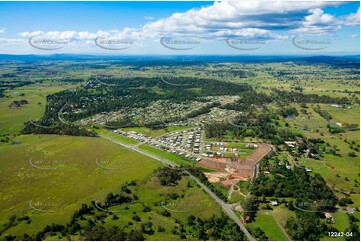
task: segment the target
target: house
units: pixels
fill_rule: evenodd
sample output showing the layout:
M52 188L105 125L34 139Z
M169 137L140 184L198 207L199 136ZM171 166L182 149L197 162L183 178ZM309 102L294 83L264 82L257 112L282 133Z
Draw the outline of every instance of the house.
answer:
M246 148L256 148L259 146L256 144L252 143L248 143L246 146Z
M278 202L276 201L271 201L271 205L273 206L277 206L278 204Z
M288 147L293 148L297 147L297 142L293 141L284 141L284 142Z
M327 222L334 223L335 221L333 218L331 213L325 212L324 214L327 221Z
M355 209L353 208L347 208L347 213L349 214L353 214L355 211Z

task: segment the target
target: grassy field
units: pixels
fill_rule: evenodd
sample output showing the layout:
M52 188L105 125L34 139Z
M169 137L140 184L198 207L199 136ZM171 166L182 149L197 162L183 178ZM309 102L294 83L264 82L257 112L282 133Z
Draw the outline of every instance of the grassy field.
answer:
M270 88L275 88L290 91L295 85L295 80L286 78L280 82L279 78L269 73L269 70L276 71L288 70L286 72L293 72L295 77L302 75L301 80L296 85L302 86L303 93L310 94L327 95L337 97L347 97L351 96L343 90L354 91L360 91L359 82L357 79L353 80L342 80L332 77L340 75L344 75L344 73L338 73L338 70L323 68L312 65L305 65L305 66L293 64L289 65L284 63L268 63L261 66L251 63L246 64L242 64L244 69L251 69L257 75L253 77L238 79L231 79L232 82L242 83L246 83L255 87L259 91L266 93L270 93ZM306 67L307 71L299 71ZM323 78L329 78L326 80ZM312 73L307 73L309 71ZM314 73L319 73L315 75Z
M191 160L181 156L170 153L166 151L161 150L157 148L144 144L139 146L139 149L147 152L148 153L157 157L166 159L172 161L178 165L182 166L187 165L191 165L195 164L195 161Z
M104 136L105 137L110 138L114 140L122 143L128 145L134 145L139 144L139 142L133 139L125 137L126 136L120 135L119 135L111 131L104 129L95 129L94 131L100 135Z
M172 132L181 131L193 128L195 127L185 126L186 127L181 126L183 127L166 127L168 128L154 130L149 128L143 127L135 127L123 128L120 130L127 131L132 131L153 137L161 136L167 133Z
M238 191L233 191L233 192L228 202L231 204L234 203L241 201L244 199L244 195L243 197L241 194L240 195Z
M267 211L263 210L258 212L257 215L256 221L252 223L253 228L254 227L259 227L265 232L269 239L269 240L273 240L282 241L288 240L287 236L285 234L277 223L275 217L277 217L273 215L273 211Z
M143 179L151 174L154 169L162 165L159 162L138 153L130 151L110 142L100 138L73 137L65 136L35 135L19 136L15 139L21 144L16 145L6 144L0 145L0 171L1 183L0 196L1 200L0 205L0 223L4 225L12 215L21 216L28 215L32 221L29 226L24 220L3 233L0 238L4 241L5 234L22 234L26 231L29 235L51 223L65 223L69 221L70 215L84 203L102 198L108 193L116 190L126 181Z
M238 149L235 152L238 153L238 157L244 158L249 156L256 150L254 149L246 148L246 145L248 144L242 143L225 143L225 148L228 148L228 151L225 152L226 157L235 157L234 152L232 149L234 148ZM220 150L220 147L216 147L214 145L211 149L211 151L218 152L224 152Z
M338 193L335 194L342 198L342 192L348 192L355 196L353 200L357 207L359 203L359 189L355 183L355 179L358 184L360 180L359 175L360 164L359 163L359 157L351 157L347 155L351 150L345 142L341 139L336 136L329 137L323 136L322 139L326 142L330 143L331 146L336 145L339 150L339 155L324 154L321 161L316 161L303 158L299 160L306 166L310 168L315 172L321 174L328 184ZM308 134L312 137L321 137L316 134Z
M349 220L347 214L343 212L337 212L332 215L335 222L333 225L333 227L337 228L340 231L344 231L348 228L349 222Z
M149 221L153 223L155 227L163 226L166 230L164 234L156 233L148 237L149 240L179 240L179 236L175 235L169 232L176 226L175 220L179 220L185 222L188 216L194 215L203 219L210 218L214 214L219 216L221 214L221 210L215 202L204 193L202 189L197 187L193 182L192 188L187 187L188 178L183 178L176 187L161 186L157 178L151 178L144 184L137 188L139 199L144 205L151 207L153 211L149 213L142 213L143 204L133 205L127 207L131 208L127 212L130 216L122 216L123 227L131 220L131 215L135 210L139 217L140 215L142 223ZM166 198L166 194L176 193L185 197L183 199L169 200ZM157 213L165 209L171 212L171 217L167 218ZM192 239L192 235L188 235L187 239ZM156 203L157 207L153 207Z
M306 108L308 114L302 114L300 105L293 105L293 107L297 108L299 114L292 122L300 128L304 128L308 130L313 130L322 128L326 128L326 127L328 123L326 120L313 110L313 105L311 104L307 104L308 108Z
M20 132L24 126L24 122L28 121L29 119L36 120L42 117L45 111L46 97L47 95L64 90L75 87L75 85L69 84L60 83L52 84L47 84L45 83L41 85L30 85L9 90L4 93L9 97L1 98L0 101L0 134L16 134ZM16 100L21 100L24 99L30 103L23 105L19 108L10 108L9 104Z
M101 225L106 228L110 228L115 225L128 231L135 229L140 229L141 225L146 223L151 222L154 233L149 235L143 234L147 240L180 240L179 234L172 233L172 230L179 228L180 223L184 225L186 240L195 240L194 235L188 232L191 228L187 223L188 216L193 215L203 220L211 218L212 215L220 216L222 213L221 208L200 188L188 177L183 177L176 186L162 186L155 174L140 181L134 186L127 186L131 191L131 195L137 195L138 199L125 204L112 206L107 208L116 216L116 220L112 214L106 214L106 217L102 219ZM86 215L85 218L96 221L96 216L103 213L97 210L94 215ZM166 210L171 213L169 217L160 214ZM169 197L170 194L177 194L179 197L175 199ZM131 218L136 215L139 216L139 221L136 221ZM79 239L78 235L71 236L71 240ZM49 237L46 239L60 239L57 235L56 237ZM165 228L163 232L158 231L159 227ZM146 206L150 209L146 212L143 211Z
M324 105L320 105L321 109L325 110L332 115L332 120L336 122L354 124L360 124L360 110L358 106L354 106L350 108L345 108L339 107L339 108L328 105L322 104Z
M350 157L348 154L353 151L345 140L354 141L358 144L360 143L359 139L360 131L345 131L344 133L336 134L332 134L328 131L327 126L328 122L322 117L314 111L311 104L307 104L307 109L308 115L301 114L294 120L289 123L304 127L305 125L310 129L302 131L308 138L319 138L330 144L330 147L337 147L337 151L338 155L324 154L320 161L304 158L299 159L298 163L310 168L315 172L320 174L333 189L339 197L343 197L343 192L351 193L351 197L355 204L351 207L359 206L359 189L355 181L360 182L359 174L360 164L360 153L356 152L357 157ZM338 108L327 105L320 105L321 109L326 110L332 117L333 122L360 124L359 119L360 112L358 106L355 106L351 109ZM298 106L296 106L298 110L302 109Z

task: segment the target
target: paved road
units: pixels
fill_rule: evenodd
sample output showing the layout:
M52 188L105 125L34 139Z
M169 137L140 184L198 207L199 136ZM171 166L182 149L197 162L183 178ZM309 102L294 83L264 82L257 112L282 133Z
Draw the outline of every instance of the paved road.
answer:
M196 178L188 172L186 171L185 171L189 176L191 178L207 192L212 198L218 202L231 218L238 224L240 228L244 233L248 239L248 240L253 241L254 241L254 238L252 236L240 221L236 214L233 211L229 206L229 205L225 203L216 195L206 186L202 183Z
M240 228L244 233L248 240L253 241L255 240L245 227L240 221L236 214L231 209L228 205L228 204L225 203L215 194L206 186L202 183L195 177L189 173L190 172L185 171L189 176L192 179L206 191L217 203L219 203L224 210L229 216L232 219L238 224ZM170 166L174 167L174 163L173 165L172 162L164 160L140 150L135 146L130 146L114 140L108 137L101 135L100 136L100 137L127 148L134 151L142 154L152 158L159 161L163 164L167 166Z

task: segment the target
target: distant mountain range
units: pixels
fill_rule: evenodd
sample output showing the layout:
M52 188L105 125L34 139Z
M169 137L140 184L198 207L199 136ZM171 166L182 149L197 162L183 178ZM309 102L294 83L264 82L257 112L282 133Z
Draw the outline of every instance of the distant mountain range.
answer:
M121 56L99 55L60 54L46 55L18 55L0 54L0 61L22 61L26 62L39 61L102 61L117 61L129 63L142 63L146 62L150 64L155 62L158 64L164 62L164 64L190 64L206 62L249 62L254 63L284 62L288 61L314 63L326 63L335 64L340 62L345 63L345 61L349 63L360 63L360 55L330 56L319 55L311 56L251 56L247 55L237 56L195 55L170 56L168 55L145 55Z

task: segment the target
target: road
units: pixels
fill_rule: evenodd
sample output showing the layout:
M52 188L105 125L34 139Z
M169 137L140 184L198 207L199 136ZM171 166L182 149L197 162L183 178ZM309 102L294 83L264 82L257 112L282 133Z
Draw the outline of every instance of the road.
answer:
M240 221L237 216L229 206L225 203L216 195L206 186L202 183L196 178L188 172L187 171L183 171L191 178L207 192L215 201L219 203L229 216L230 217L238 224L240 228L244 233L248 240L253 241L254 241L254 239L247 229L244 226Z
M187 175L206 191L216 202L220 204L223 209L229 216L232 219L237 223L240 228L244 233L248 240L253 241L255 240L249 232L245 227L240 221L234 211L215 194L206 186L202 183L195 177L188 172L184 171ZM164 165L174 167L174 163L173 165L172 162L164 160L140 150L136 146L132 146L126 145L118 141L116 141L110 138L103 135L100 135L100 137L122 146L129 149L147 156L159 161Z
M274 146L273 145L269 145L267 144L271 149L271 151L270 151L262 157L259 159L258 160L255 164L254 167L254 174L252 180L252 181L257 178L258 173L259 169L259 163L261 160L272 152L276 153L276 150Z

